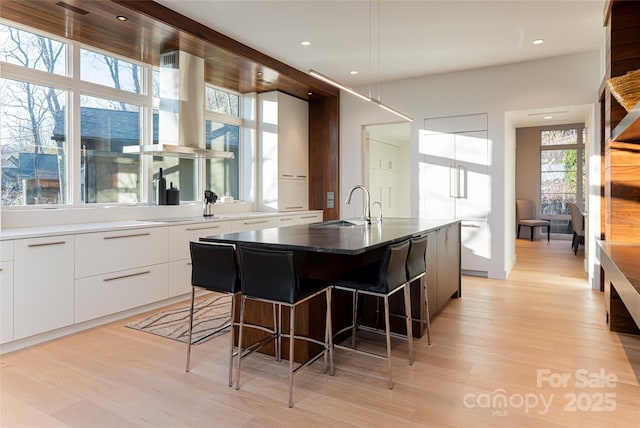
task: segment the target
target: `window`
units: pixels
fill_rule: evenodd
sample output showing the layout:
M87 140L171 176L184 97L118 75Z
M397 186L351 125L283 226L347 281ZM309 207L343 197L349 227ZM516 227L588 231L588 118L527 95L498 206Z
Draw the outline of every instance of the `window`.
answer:
M26 75L45 73L66 76L66 45L58 41L0 24L0 61L19 67L17 73L12 73L11 68L4 66L2 75L10 78L0 78L0 122L2 185L2 206L46 204L63 204L67 202L68 186L67 144L66 140L68 119L66 109L68 92L52 84L47 86L35 83L35 79L18 79L22 69L26 70Z
M206 90L205 139L207 149L233 152L235 156L233 159L223 159L215 158L206 160L205 175L205 189L212 190L220 196L228 194L235 199L240 199L240 131L242 122L240 118L240 96L231 92L207 86Z
M127 61L107 55L101 54L85 49L80 49L80 60L81 80L105 86L116 89L123 90L139 94L145 93L141 76L142 74L142 67Z
M130 145L147 145L159 142L159 70L133 60L119 57L76 42L6 25L0 24L0 64L2 71L0 82L0 130L3 206L18 206L52 204L86 205L99 203L132 204L154 202L155 184L160 167L167 181L179 188L182 201L202 200L202 195L196 195L197 189L212 189L220 195L228 194L238 199L240 195L240 143L242 132L241 95L222 89L205 86L206 112L206 148L235 152L235 159L190 159L165 156L143 156L123 153L122 147ZM78 75L74 75L67 64L77 64ZM75 165L71 159L80 159ZM80 100L77 105L70 100Z
M564 216L569 215L568 204L574 202L584 207L585 160L584 129L575 127L557 128L542 130L540 135L541 153L541 181L541 207L543 216Z
M141 144L140 106L117 101L82 95L80 102L81 155L81 186L82 190L81 201L85 203L136 203L140 201L140 157L136 155L126 155L122 153L122 146Z

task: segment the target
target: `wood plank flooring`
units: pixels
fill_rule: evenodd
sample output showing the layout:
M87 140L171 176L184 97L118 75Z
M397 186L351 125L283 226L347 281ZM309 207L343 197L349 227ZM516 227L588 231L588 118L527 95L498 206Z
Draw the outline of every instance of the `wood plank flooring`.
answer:
M506 281L463 276L463 297L452 302L432 323L432 346L427 346L425 337L415 343L415 364L408 366L404 341L393 341L394 390L386 388L386 362L337 350L335 356L336 376L323 375L321 360L295 374L294 409L287 408L287 365L260 354L244 359L240 391L226 387L226 334L193 348L191 373L184 373L185 344L124 328L127 319L0 357L0 427L299 427L303 426L376 427L526 427L640 427L640 338L609 332L604 321L603 293L589 289L580 257L574 256L567 241L517 241L517 266Z

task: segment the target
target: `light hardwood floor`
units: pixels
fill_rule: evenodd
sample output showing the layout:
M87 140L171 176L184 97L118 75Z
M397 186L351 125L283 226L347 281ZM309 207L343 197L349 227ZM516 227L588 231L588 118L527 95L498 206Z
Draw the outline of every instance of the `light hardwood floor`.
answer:
M574 256L567 241L517 241L517 265L507 281L463 277L463 297L452 301L432 325L432 347L427 346L425 337L415 343L415 365L409 366L406 360L406 345L401 341L394 342L394 390L386 387L386 366L383 361L336 351L336 376L323 375L321 361L296 373L293 409L287 408L287 365L259 355L243 360L243 376L239 392L226 386L226 335L194 347L191 373L184 372L185 344L124 328L125 320L0 357L0 426L5 427L150 427L208 426L213 427L277 427L328 426L351 427L486 426L601 427L605 426L640 427L640 338L610 333L604 322L603 293L589 289L579 258ZM504 407L493 400L502 397L507 399ZM564 377L567 385L552 383ZM584 386L584 377L592 382Z

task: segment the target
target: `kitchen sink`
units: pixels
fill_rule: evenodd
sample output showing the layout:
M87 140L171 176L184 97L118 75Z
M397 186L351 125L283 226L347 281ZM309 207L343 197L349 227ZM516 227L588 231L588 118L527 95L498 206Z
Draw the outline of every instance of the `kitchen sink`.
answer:
M318 228L351 228L364 227L367 225L366 221L358 219L353 219L349 220L336 220L319 223L315 223L310 226Z

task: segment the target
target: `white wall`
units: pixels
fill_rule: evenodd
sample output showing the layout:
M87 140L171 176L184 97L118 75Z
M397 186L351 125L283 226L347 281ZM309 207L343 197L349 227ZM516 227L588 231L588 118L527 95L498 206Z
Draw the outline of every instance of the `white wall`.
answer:
M491 243L491 258L489 262L489 278L506 278L515 260L515 217L514 213L515 197L514 177L515 171L515 131L505 118L505 112L568 105L597 104L597 93L601 80L600 52L593 51L562 57L417 78L380 84L381 101L415 118L411 128L412 160L411 171L411 195L417 195L417 151L418 133L425 117L455 115L487 112L489 116L489 135L493 149L489 171L492 178L492 208L489 220ZM346 195L351 186L363 181L361 146L361 129L364 124L385 123L395 119L394 115L343 92L340 108L341 174L341 194ZM358 217L359 202L348 206L341 201L341 217ZM418 214L417 201L414 197L411 204L413 216Z

